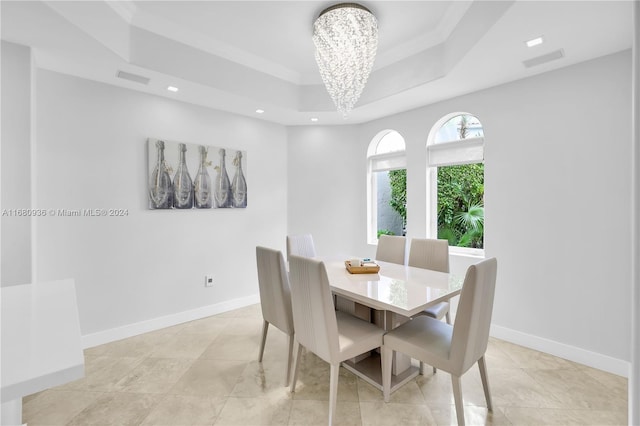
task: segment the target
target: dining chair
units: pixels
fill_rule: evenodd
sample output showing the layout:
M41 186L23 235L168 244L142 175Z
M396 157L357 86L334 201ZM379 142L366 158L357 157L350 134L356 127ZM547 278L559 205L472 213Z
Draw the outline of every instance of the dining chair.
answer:
M436 239L414 239L411 240L408 264L409 266L449 273L449 247L448 240ZM441 302L436 305L426 309L418 315L426 315L438 319L445 317L448 324L451 324L450 314L449 310L450 306L448 302Z
M287 254L287 261L291 255L307 257L316 257L316 252L314 243L313 238L311 234L301 234L299 235L293 235L287 236L286 240Z
M256 252L260 299L263 318L263 328L258 361L262 363L269 324L273 325L289 336L287 369L285 376L285 387L289 384L293 355L294 327L291 303L291 296L289 282L282 252L269 248L257 246Z
M380 235L378 242L375 259L377 260L404 265L405 263L406 237L400 236Z
M325 264L319 260L292 255L289 259L293 316L295 330L295 340L298 345L290 391L294 393L300 364L302 346L330 364L329 426L335 418L340 362L381 347L384 330L370 323L340 311L335 311Z
M453 326L427 316L420 316L387 333L384 337L384 343L382 349L383 375L387 376L383 383L384 402L388 402L390 393L391 355L394 351L398 351L451 374L454 399L458 424L465 425L464 410L461 389L461 376L477 362L479 369L488 410L493 411L484 356L487 348L494 298L497 267L496 258L490 258L468 268L462 288L455 322Z
M449 273L449 247L448 240L440 239L413 238L411 241L408 264L409 266ZM450 303L445 301L427 308L414 316L425 315L440 320L444 317L447 323L451 325L450 310ZM421 361L420 366L420 374L424 374L424 365ZM434 374L437 370L434 366L433 370Z

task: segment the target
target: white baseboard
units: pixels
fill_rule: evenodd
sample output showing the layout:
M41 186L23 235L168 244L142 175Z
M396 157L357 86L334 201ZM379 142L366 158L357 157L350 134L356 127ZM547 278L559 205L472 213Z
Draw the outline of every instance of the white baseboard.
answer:
M255 294L247 297L235 299L186 311L123 326L81 336L81 341L83 348L88 348L115 341L164 328L214 315L251 305L260 302L259 295Z
M511 329L504 327L491 324L490 336L529 348L543 352L578 363L624 377L629 377L630 362L626 361L590 351L580 348Z

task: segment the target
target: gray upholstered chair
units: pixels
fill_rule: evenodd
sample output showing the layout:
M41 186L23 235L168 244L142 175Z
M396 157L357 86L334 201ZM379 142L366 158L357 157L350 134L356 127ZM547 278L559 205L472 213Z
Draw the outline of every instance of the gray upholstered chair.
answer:
M411 239L410 250L408 264L409 266L449 273L449 245L447 240L431 239ZM448 302L442 302L424 310L421 314L429 316L438 319L445 317L448 324L451 324L450 313L450 307Z
M381 261L404 265L405 263L406 237L400 236L380 235L378 242L375 259Z
M411 240L408 264L409 266L449 273L449 245L447 240L435 239L414 239ZM427 308L415 316L424 315L440 320L445 316L447 324L451 324L450 311L450 303L445 301ZM420 374L424 374L424 365L421 361L420 366ZM432 372L436 372L435 366Z
M318 260L293 255L289 258L293 316L295 331L295 339L298 344L291 385L291 392L295 392L302 346L330 364L329 421L330 426L335 418L340 363L381 346L384 330L346 313L334 310L330 285L324 263Z
M285 387L289 384L293 353L294 326L292 312L289 282L282 252L268 248L257 246L256 253L260 298L263 317L263 329L258 362L262 362L269 324L273 325L289 336L287 371L285 375Z
M307 257L316 257L316 252L314 242L311 234L303 234L299 235L295 235L287 236L286 240L287 252L287 261L291 255Z
M461 376L477 362L478 364L488 409L492 412L492 406L484 355L487 349L494 297L497 268L496 258L491 258L469 267L462 288L455 322L453 326L427 316L420 316L387 333L384 338L384 344L382 348L383 362L383 392L385 401L389 401L392 351L398 351L451 374L458 425L464 425L464 409L461 390Z

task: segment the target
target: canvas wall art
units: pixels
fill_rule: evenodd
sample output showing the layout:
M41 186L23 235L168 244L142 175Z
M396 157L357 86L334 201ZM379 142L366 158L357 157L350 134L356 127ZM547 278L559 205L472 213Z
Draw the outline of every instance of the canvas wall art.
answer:
M148 138L148 200L150 209L195 209L247 208L246 152L214 146L209 146ZM229 171L231 171L233 178L229 179Z

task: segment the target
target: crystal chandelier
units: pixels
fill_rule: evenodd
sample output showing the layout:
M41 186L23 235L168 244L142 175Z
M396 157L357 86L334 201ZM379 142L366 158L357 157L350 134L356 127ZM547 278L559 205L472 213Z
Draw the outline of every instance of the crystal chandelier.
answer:
M340 3L323 10L314 24L313 40L316 47L315 55L322 79L339 112L346 118L361 95L372 68L376 53L378 36L377 21L375 17L367 8L355 3Z

